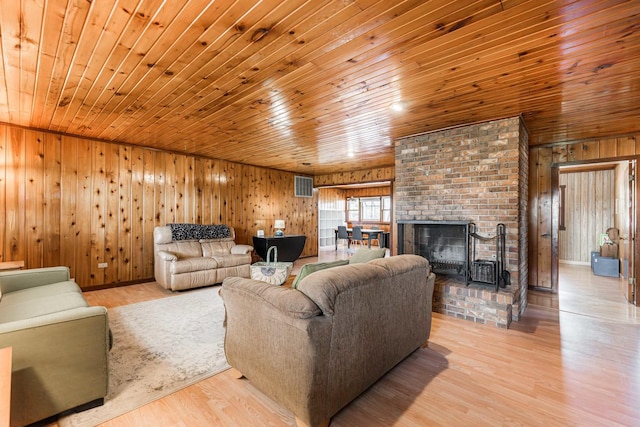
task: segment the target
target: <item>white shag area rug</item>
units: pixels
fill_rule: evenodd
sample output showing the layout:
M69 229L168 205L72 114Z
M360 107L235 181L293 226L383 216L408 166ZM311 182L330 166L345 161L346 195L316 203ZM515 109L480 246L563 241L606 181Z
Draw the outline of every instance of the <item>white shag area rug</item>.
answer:
M187 291L175 296L109 309L108 313L110 326L113 334L113 346L110 352L109 367L109 391L102 406L61 418L57 423L62 427L88 427L100 424L225 370L229 368L224 353L224 308L222 300L218 294L219 286Z

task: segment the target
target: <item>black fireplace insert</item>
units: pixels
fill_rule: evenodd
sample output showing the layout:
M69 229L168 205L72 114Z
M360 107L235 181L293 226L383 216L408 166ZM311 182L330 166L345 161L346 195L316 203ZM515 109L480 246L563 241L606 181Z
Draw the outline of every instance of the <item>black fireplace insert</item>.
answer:
M398 221L398 254L410 253L422 256L429 260L432 269L436 274L451 275L460 277L466 285L473 283L498 287L509 285L509 274L505 267L505 229L503 224L498 224L495 236L483 236L477 233L476 225L471 221L426 220L428 221ZM483 248L482 254L486 256L490 249L492 253L487 259L478 258L477 248L480 244Z

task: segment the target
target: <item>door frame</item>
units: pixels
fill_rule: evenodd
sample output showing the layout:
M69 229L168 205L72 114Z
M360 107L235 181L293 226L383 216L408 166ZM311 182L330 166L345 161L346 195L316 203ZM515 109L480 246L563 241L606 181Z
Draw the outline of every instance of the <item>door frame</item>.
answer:
M636 191L640 182L640 173L635 173L640 156L626 157L628 158L583 162L578 162L570 164L552 164L550 177L552 193L551 201L552 207L551 236L551 293L558 293L559 275L559 217L560 213L559 204L560 190L559 181L560 169L573 166L585 167L585 171L592 169L598 169L598 164L607 163L620 163L629 162L629 169L630 177L628 194L629 202L629 219L632 223L629 227L629 234L628 238L630 251L630 257L628 269L628 283L627 300L634 305L640 305L640 281L636 279L640 277L640 238L636 238L639 232L637 216L640 211L640 201ZM634 171L631 175L632 164Z
M627 293L626 296L628 302L637 306L639 303L640 297L639 293L640 285L638 278L640 277L640 243L640 239L637 238L638 234L638 221L639 203L637 191L640 178L638 172L638 164L637 159L633 159L629 161L629 229L630 233L627 244L629 249Z

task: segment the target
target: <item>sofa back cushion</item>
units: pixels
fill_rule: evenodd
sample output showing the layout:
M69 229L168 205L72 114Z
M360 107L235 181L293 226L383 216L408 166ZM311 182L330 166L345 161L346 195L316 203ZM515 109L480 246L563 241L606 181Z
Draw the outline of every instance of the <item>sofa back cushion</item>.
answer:
M81 292L75 282L68 281L26 289L19 291L7 294L0 303L0 323L4 323L37 317L81 307L87 307L88 305ZM52 292L47 292L47 288L51 288Z
M154 229L154 242L156 245L161 244L166 244L172 242L172 234L170 226L156 226Z
M348 293L354 294L355 290L359 288L370 288L379 284L382 274L386 274L385 271L378 267L373 267L366 264L350 264L318 271L314 273L303 280L298 284L297 289L306 295L317 304L325 315L333 316L336 312L339 297ZM369 292L361 289L356 292Z
M11 293L25 288L46 285L53 283L66 281L70 280L70 271L69 267L63 266L57 266L53 267L48 267L20 270L13 270L0 272L0 287L3 293Z
M156 244L156 248L158 251L163 250L174 253L179 259L188 258L198 257L202 257L202 253L201 244L197 241L178 241L164 244Z
M300 282L297 288L308 296L320 307L324 314L334 315L339 300L353 298L347 295L370 295L374 298L381 293L371 288L389 287L400 290L408 273L418 270L422 270L419 274L425 282L429 274L429 263L425 258L415 255L399 255L394 257L376 259L366 263L358 263L335 267L316 272ZM362 300L357 303L364 303Z
M232 241L201 241L202 253L204 257L211 257L229 255L231 252L231 248L236 244Z
M264 321L271 324L271 320L259 318L274 307L281 316L302 319L306 319L318 316L322 313L317 305L304 294L285 287L277 286L262 282L239 277L228 277L223 280L221 293L228 311L238 313L245 319L253 318L257 321ZM255 331L259 329L251 328ZM257 307L259 309L250 309Z
M386 261L391 258L379 258L371 260L367 264L379 266L385 269L389 275L394 276L401 274L416 268L416 262L421 267L426 267L426 277L431 273L431 269L428 259L414 255L412 256L393 256L393 262Z

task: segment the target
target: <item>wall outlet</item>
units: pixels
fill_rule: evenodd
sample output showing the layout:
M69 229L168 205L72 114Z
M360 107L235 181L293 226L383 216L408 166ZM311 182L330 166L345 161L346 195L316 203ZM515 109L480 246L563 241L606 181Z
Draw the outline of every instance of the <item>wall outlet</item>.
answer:
M102 263L98 263L98 268L107 268L108 264L109 263L104 262Z

